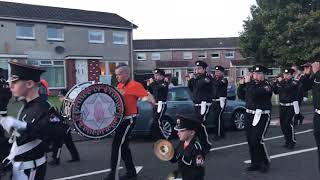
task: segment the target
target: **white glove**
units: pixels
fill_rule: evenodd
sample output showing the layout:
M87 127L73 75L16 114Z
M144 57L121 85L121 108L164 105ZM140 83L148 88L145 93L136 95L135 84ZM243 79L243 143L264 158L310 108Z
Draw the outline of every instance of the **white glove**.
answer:
M17 130L22 130L26 129L27 123L25 122L20 121L12 117L8 116L9 117L5 117L1 118L0 123L3 128L9 133L14 129Z
M307 97L303 97L303 102L307 102L308 100L308 98Z

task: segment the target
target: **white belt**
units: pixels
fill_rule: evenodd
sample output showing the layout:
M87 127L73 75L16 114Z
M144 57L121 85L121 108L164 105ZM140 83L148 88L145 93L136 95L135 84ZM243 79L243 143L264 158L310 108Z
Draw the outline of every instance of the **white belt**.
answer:
M278 103L282 106L293 106L293 103Z
M212 101L216 102L220 102L220 99L212 99Z
M320 115L320 110L319 109L315 109L315 112Z
M246 112L250 114L255 114L256 111L254 110L246 109ZM262 114L269 114L272 112L269 110L264 110L266 111L262 111Z
M162 102L162 104L167 104L167 102ZM155 105L158 105L158 103L155 103Z
M122 119L124 120L131 119L137 116L137 114L135 114L130 116L126 116Z
M13 166L17 167L19 170L32 169L33 169L42 165L45 163L46 163L46 157L44 156L38 159L29 161L15 162L14 160L13 165Z
M206 103L207 107L208 106L212 105L212 103ZM201 104L196 104L193 106L201 106Z
M7 114L7 111L0 111L0 115L2 115Z

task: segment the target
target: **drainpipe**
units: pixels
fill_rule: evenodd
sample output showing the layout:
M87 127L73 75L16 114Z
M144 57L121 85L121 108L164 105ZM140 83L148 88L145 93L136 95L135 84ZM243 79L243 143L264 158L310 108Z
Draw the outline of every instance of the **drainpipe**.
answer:
M131 79L134 79L134 65L133 50L134 52L133 43L133 23L131 20L131 28L130 43L130 53L131 67L132 65L131 72Z

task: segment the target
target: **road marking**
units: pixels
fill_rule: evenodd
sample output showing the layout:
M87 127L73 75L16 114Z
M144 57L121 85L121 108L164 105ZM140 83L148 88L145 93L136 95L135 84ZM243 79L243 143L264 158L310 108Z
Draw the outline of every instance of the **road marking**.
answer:
M274 159L287 156L298 154L308 152L317 150L317 147L313 147L313 148L304 149L290 152L279 154L274 155L270 156L270 159ZM248 160L244 161L244 163L249 164L251 163L251 160Z
M238 146L249 144L247 142L243 142L241 143L233 144L225 146L214 148L210 149L210 151L214 151L218 150L225 149ZM304 131L294 133L297 135L300 134L310 133L308 132L313 132L313 129L309 129ZM282 134L281 136L277 136L264 139L266 141L270 140L277 139L284 137Z
M108 172L112 171L110 170L112 169L106 169L104 170L96 171L88 173L76 175L68 177L59 178L57 179L52 179L55 180L67 180L79 178L89 176L103 173ZM136 172L138 173L142 170L143 166L136 166ZM123 167L118 168L121 169L123 169Z

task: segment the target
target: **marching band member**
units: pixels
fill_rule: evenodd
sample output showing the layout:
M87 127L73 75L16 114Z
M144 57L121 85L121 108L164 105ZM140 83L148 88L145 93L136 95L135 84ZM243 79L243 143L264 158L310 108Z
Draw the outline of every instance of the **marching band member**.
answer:
M315 111L314 116L313 122L314 128L314 135L318 149L318 154L319 170L320 172L320 60L316 59L313 64L308 63L304 65L304 73L306 76L303 83L303 87L305 91L312 89L313 100L314 110Z
M195 106L195 110L197 114L202 121L199 131L199 140L202 146L204 151L207 153L209 153L211 146L211 142L209 141L209 137L206 129L205 122L210 109L210 107L212 103L212 98L213 86L212 82L213 82L211 75L209 75L206 71L208 64L202 61L197 61L195 62L196 70L196 75L191 75L190 79L188 79L188 86L190 90L192 93L192 98Z
M288 149L293 149L295 146L296 142L294 124L294 119L295 115L299 114L299 106L297 100L298 95L297 90L298 90L299 82L293 79L293 74L294 70L290 68L285 68L283 74L283 78L279 77L273 88L274 88L274 92L275 94L279 94L280 114L280 126L285 138L285 142L284 147Z
M132 158L131 151L129 147L129 137L132 130L135 124L136 117L138 113L137 101L140 97L143 101L147 101L155 105L155 101L152 95L147 92L144 88L142 84L130 79L130 68L126 65L119 65L115 71L116 77L119 83L117 87L120 92L123 96L125 105L125 116L120 124L115 131L115 134L112 145L111 160L111 171L109 175L105 180L114 180L119 178L118 172L121 159L124 161L127 171L125 176L120 177L120 179L133 180L137 179L137 175L135 167Z
M152 132L153 136L156 140L161 139L168 139L170 136L170 134L166 134L168 133L163 130L162 118L166 111L167 107L166 101L167 101L168 92L168 88L169 84L164 79L165 72L161 69L155 69L154 72L154 79L150 78L147 83L148 89L150 93L154 96L156 102L156 106L154 106L153 111L153 117Z
M12 171L12 180L44 180L46 172L46 158L45 154L47 149L46 145L46 141L48 130L49 116L48 118L50 105L39 97L38 90L40 79L40 75L45 71L37 67L25 64L14 62L9 62L11 69L10 86L13 96L20 97L24 97L25 103L18 113L17 119L9 116L1 118L0 123L3 128L9 133L13 133L11 139L13 143L10 154L7 158L5 163L11 162L13 166Z
M222 115L226 105L227 93L228 85L228 81L227 79L223 77L224 73L224 68L221 66L216 66L215 69L215 73L213 77L213 94L212 105L211 109L213 113L213 120L215 127L215 139L218 140L221 138L225 138L225 134L224 123L222 117Z
M264 138L270 123L271 117L271 110L272 106L271 102L272 92L272 88L269 82L263 78L268 69L263 66L259 65L254 65L252 71L253 71L252 75L247 76L243 79L240 80L240 84L238 88L238 97L246 102L245 127L246 135L249 147L249 151L251 159L251 165L247 167L247 171L259 171L263 173L267 172L269 169L270 159L264 142Z
M178 146L175 150L175 153L173 157L170 161L173 163L178 163L178 173L181 173L183 180L203 180L205 175L205 164L204 166L205 158L205 153L202 148L201 144L198 141L196 137L196 131L198 130L201 123L196 117L184 115L177 115L177 123L174 129L178 131L178 135L180 142Z
M63 144L65 144L71 155L72 159L67 162L73 163L71 162L76 162L80 161L80 158L79 153L73 141L71 131L72 131L71 127L68 126L67 123L63 122L57 122L60 130L56 137L54 139L52 150L52 156L53 160L48 163L53 166L61 164L60 163L60 158ZM67 92L66 90L61 90L58 96L61 103L64 101L65 96ZM62 119L62 121L66 121L61 117L62 109L60 109L60 110L60 116Z

